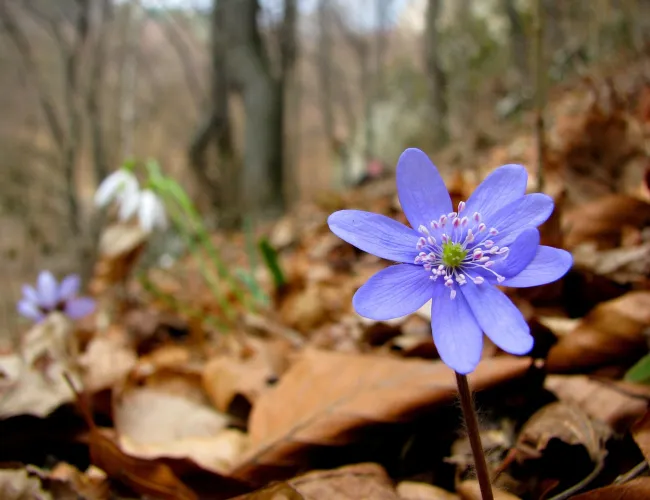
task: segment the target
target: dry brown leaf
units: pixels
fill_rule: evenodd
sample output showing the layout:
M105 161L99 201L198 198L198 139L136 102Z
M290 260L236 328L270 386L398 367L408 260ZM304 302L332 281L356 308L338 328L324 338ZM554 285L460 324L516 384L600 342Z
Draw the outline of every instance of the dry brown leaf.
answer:
M629 428L630 423L634 421L644 414L648 403L645 398L632 396L613 385L598 381L582 375L569 376L557 375L551 375L545 379L545 388L555 394L561 401L577 405L591 417L607 424L615 430L623 431Z
M402 481L397 485L396 490L399 497L403 500L459 500L459 496L444 489L436 486L424 483L409 481Z
M48 316L45 321L32 327L21 340L21 353L0 356L0 371L3 375L3 382L0 386L0 418L26 414L44 417L61 405L74 400L74 395L63 377L66 373L75 380L79 380L78 367L75 361L77 345L71 322L61 314L55 313Z
M384 470L380 465L372 463L363 463L338 468L333 470L314 471L287 481L307 500L358 500L362 499L385 500L399 500L399 497L395 491L392 482Z
M638 478L623 484L612 485L596 489L571 497L571 500L638 500L650 498L650 478L649 477Z
M609 428L597 421L592 421L586 413L576 405L560 402L556 402L548 405L536 412L523 426L517 441L516 448L520 453L519 457L523 459L528 458L538 458L545 449L551 439L556 438L569 445L583 445L594 463L600 463L606 454L604 445L611 432Z
M142 495L148 496L162 500L197 500L197 496L181 481L176 476L168 465L152 460L147 460L131 456L123 452L116 443L111 432L102 430L96 426L93 420L87 394L78 392L69 376L65 376L66 382L75 394L81 412L89 430L89 451L92 464L103 471L110 478L123 483Z
M82 377L85 390L95 392L112 387L125 379L127 375L137 363L138 359L135 351L128 341L123 331L117 327L109 329L91 340L85 351L78 359L83 370Z
M634 425L631 430L635 441L646 459L646 461L650 461L650 412L646 412L644 416L638 421Z
M6 470L0 470L0 497L4 500L52 500L53 498L49 492L43 491L41 483L39 479L30 475L26 469L8 469Z
M481 500L482 498L478 481L472 480L467 480L460 483L457 487L457 492L462 500ZM503 490L493 487L494 500L520 500L520 497L514 495Z
M85 474L80 471L73 466L66 463L59 463L51 470L46 470L30 465L26 467L27 472L31 475L40 479L43 487L49 491L54 499L59 500L108 500L110 496L109 488L109 484L105 473L95 467L91 466Z
M246 445L245 435L233 429L225 429L229 422L228 417L207 406L180 396L145 387L127 390L114 405L115 428L119 437L118 441L123 451L132 456L149 459L163 457L184 458L189 459L207 470L218 472L225 470L241 455Z
M113 286L124 281L130 274L133 267L145 246L147 235L137 224L116 223L109 226L105 229L100 238L99 249L99 258L95 266L93 278L89 285L89 290L96 295L105 292Z
M642 228L650 225L650 204L637 198L621 194L615 194L597 199L592 202L580 204L570 211L565 212L563 221L567 229L565 236L565 244L567 248L572 249L580 243L592 241L597 243L599 249L614 248L620 246L623 231L626 226L634 228Z
M577 246L572 252L574 257L574 265L578 268L586 269L598 275L605 276L618 283L623 284L643 282L650 273L650 243L632 246L628 246L607 250L597 250L596 242L589 242Z
M275 387L263 394L254 406L249 422L251 449L230 473L237 478L259 477L263 467L288 466L292 465L292 454L311 445L336 445L348 441L352 430L369 423L394 422L421 408L450 401L456 396L456 384L454 372L439 361L406 360L389 357L337 353L313 350L306 350ZM480 390L522 376L531 364L526 358L501 357L482 362L470 378L475 389Z
M615 299L600 304L587 314L572 332L560 338L557 344L553 346L549 352L546 365L549 372L567 372L604 365L637 360L640 352L646 350L646 341L643 333L650 325L650 291L633 291Z

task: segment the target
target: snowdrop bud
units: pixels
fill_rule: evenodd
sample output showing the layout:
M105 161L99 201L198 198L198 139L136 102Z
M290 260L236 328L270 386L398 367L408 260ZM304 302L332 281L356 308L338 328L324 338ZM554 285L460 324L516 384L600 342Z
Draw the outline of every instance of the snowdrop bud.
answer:
M102 181L97 190L94 197L94 202L97 207L104 207L124 195L139 191L139 186L136 177L129 171L125 169L119 169L112 173Z

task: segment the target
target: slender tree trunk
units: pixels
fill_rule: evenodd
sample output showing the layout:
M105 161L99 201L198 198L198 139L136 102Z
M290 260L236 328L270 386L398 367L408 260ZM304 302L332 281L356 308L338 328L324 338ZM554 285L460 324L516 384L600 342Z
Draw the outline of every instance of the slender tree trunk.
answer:
M121 156L122 161L129 159L134 155L134 136L136 132L136 101L138 74L139 45L142 17L141 0L131 0L129 7L126 31L125 54L121 75L121 104L120 108Z
M520 78L523 83L529 83L529 78L528 41L526 35L522 18L517 8L515 0L503 0L503 8L509 21L509 35L510 55Z
M425 58L429 105L433 134L433 144L438 145L448 141L448 111L446 90L447 84L446 76L441 66L439 55L439 39L437 23L441 8L442 0L429 0L426 13L426 23L424 40L425 44Z

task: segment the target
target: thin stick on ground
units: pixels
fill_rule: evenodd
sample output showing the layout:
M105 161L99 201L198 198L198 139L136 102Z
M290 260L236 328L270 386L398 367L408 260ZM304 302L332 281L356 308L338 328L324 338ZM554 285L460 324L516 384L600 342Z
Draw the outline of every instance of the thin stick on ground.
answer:
M466 424L469 439L475 463L475 468L481 491L482 500L493 500L493 496L489 473L480 437L478 420L467 378L467 376L456 373L456 377L461 404L462 409Z

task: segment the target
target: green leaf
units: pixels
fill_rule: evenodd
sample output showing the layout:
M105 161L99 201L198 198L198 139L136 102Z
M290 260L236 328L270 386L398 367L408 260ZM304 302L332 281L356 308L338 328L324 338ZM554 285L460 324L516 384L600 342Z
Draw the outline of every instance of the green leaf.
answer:
M280 288L286 284L286 279L279 263L278 254L276 250L272 247L266 238L259 239L258 245L264 261L273 278L276 289Z
M624 377L626 381L641 383L650 384L650 353L639 360L635 365L630 368Z

